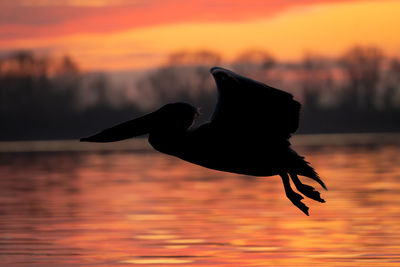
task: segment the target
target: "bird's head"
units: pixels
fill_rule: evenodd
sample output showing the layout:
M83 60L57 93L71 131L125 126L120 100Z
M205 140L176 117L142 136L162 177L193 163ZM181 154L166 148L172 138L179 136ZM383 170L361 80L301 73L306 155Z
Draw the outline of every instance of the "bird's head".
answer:
M193 124L196 118L199 114L198 109L187 103L179 102L177 103L173 103L167 104L162 107L153 113L154 122L150 129L150 133L159 131L166 132L182 132L190 128Z

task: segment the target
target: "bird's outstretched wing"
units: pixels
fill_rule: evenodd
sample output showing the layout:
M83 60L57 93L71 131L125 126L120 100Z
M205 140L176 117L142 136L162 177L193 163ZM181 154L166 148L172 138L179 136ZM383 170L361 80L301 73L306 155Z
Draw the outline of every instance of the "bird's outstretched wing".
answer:
M300 103L294 100L292 95L288 93L268 86L264 84L239 75L231 71L221 68L215 67L210 70L216 82L218 90L218 102L210 123L211 127L216 127L219 131L226 129L226 134L230 134L240 138L265 137L275 137L279 139L286 139L290 138L290 134L297 130L299 125Z

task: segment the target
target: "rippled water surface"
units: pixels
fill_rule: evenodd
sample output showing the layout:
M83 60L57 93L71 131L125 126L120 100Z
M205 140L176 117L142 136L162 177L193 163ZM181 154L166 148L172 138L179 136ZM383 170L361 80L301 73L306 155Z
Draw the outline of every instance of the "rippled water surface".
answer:
M280 177L254 178L209 170L149 150L141 145L139 149L124 150L111 146L105 149L77 148L52 142L32 150L32 144L24 143L3 144L3 150L0 154L0 262L6 266L309 266L400 266L400 144L373 144L350 145L334 142L329 145L301 144L295 146L298 152L306 156L327 184L329 191L321 193L327 202L323 204L310 200L305 201L310 208L310 217L305 216L286 199ZM304 177L303 181L320 189L316 183ZM31 151L24 153L24 147Z

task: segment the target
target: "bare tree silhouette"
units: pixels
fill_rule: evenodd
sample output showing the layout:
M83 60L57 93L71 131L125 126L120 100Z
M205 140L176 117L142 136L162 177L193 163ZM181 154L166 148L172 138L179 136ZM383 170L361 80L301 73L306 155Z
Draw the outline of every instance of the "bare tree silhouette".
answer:
M264 50L258 49L251 49L243 52L238 55L234 60L232 64L232 68L237 71L246 75L259 76L267 75L269 70L275 66L276 62L275 58L268 52Z
M375 109L376 105L374 101L377 94L377 89L382 69L382 65L384 58L383 52L379 49L375 47L362 47L358 46L351 49L344 54L340 60L343 67L344 72L349 83L346 94L348 94L344 99L344 106L349 109L356 107L358 109L364 109L368 110Z
M209 74L209 66L225 64L242 74L273 85L286 88L303 101L302 126L299 132L327 132L400 131L400 59L385 56L378 47L358 47L351 48L339 58L328 58L310 53L306 54L301 62L277 62L270 53L259 49L247 50L237 56L233 62L226 62L219 54L212 51L182 51L171 54L165 65L143 74L125 89L118 87L109 80L110 74L102 73L83 73L74 59L68 56L56 57L35 54L29 51L19 51L0 57L0 120L4 126L0 132L0 140L18 139L71 138L83 135L105 125L138 115L164 103L181 101L190 102L200 107L203 115L199 117L199 124L205 121L211 114L217 99L215 87ZM134 96L141 96L136 98L128 98L124 97L129 90L135 90Z

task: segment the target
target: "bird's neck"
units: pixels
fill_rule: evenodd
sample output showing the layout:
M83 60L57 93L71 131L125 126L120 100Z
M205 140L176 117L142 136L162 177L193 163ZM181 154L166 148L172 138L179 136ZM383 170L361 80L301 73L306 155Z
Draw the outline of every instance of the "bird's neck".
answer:
M173 133L167 133L163 132L165 133L151 133L149 136L149 142L153 148L160 152L171 155L178 156L182 153L184 148L185 132Z

